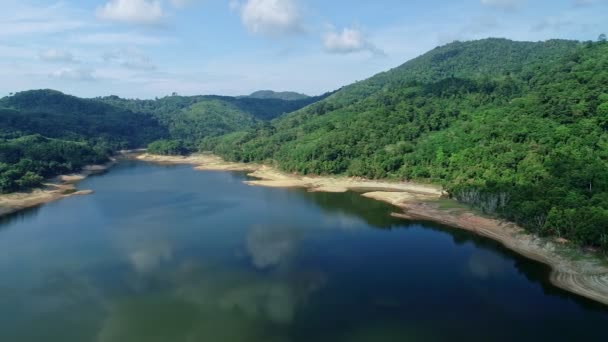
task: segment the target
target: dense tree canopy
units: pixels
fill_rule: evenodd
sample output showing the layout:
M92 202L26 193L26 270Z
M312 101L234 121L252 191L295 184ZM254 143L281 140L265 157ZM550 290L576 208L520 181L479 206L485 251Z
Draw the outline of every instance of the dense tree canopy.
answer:
M85 143L46 138L39 135L30 135L17 138L0 138L0 193L4 193L37 186L46 178L61 173L67 173L79 170L86 165L100 163L107 161L105 151L98 150Z
M556 235L584 244L608 248L608 43L550 41L542 43L513 42L499 38L465 43L457 42L434 50L395 69L347 87L324 100L254 129L205 140L200 149L211 150L233 160L272 162L287 171L320 174L343 174L377 178L415 179L443 184L453 197L490 213L510 219L539 234Z
M254 127L264 121L303 107L327 96L311 98L303 96L286 100L265 96L271 98L241 98L221 96L205 96L183 97L175 95L155 100L128 100L114 96L92 99L82 99L52 90L35 90L20 92L0 100L0 193L38 186L42 179L61 173L77 171L87 163L102 161L117 150L145 147L149 145L151 152L162 154L185 154L194 151L199 141L206 137L216 136ZM280 96L294 97L293 93L276 93Z
M126 100L115 96L93 99L80 99L49 90L24 92L0 100L0 193L35 186L45 177L76 170L86 164L104 161L114 150L148 145L151 152L162 154L186 154L195 150L211 150L231 160L273 163L284 170L308 174L341 174L373 178L414 179L442 184L452 197L492 214L512 220L538 234L563 237L579 243L608 249L608 44L601 36L596 43L558 40L535 43L493 39L447 44L394 69L320 97L277 99L276 93L263 92L253 97L196 96L192 97L170 96L154 100Z
M167 129L159 124L158 120L147 114L130 111L113 106L94 100L82 99L51 90L22 91L14 95L0 99L0 133L11 134L39 134L49 137L69 140L88 141L97 144L105 144L114 149L133 148L143 146L150 142L167 135Z

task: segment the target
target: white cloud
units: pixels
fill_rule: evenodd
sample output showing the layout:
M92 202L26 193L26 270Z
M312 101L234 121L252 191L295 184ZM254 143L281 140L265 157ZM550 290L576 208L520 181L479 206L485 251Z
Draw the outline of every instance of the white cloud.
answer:
M501 9L505 9L510 10L517 9L521 4L522 0L481 0L481 4L485 6L493 7Z
M75 58L70 52L62 50L54 49L50 49L40 52L39 56L42 60L50 62L55 62L72 63L76 62Z
M8 37L20 35L37 35L64 32L84 28L88 23L75 18L82 18L82 13L69 7L62 3L46 6L34 6L29 4L24 1L13 5L9 4L2 4L3 11L0 11L0 37Z
M377 54L383 54L383 52L370 42L359 29L353 28L345 28L341 31L332 30L326 33L323 37L323 44L326 52L344 54L367 51Z
M273 36L296 33L303 31L300 12L295 0L245 0L244 2L230 1L229 6L234 10L240 12L242 22L249 32L256 34L269 35Z
M164 17L163 9L160 0L111 0L97 10L97 18L104 20L113 21L136 24L156 24L161 22Z
M74 81L92 81L96 79L93 74L93 70L88 68L63 68L53 72L49 74L50 77L56 79Z
M106 45L115 45L119 44L128 45L160 45L169 41L169 40L162 37L142 34L135 32L123 32L121 33L96 33L77 35L72 36L67 39L69 42L81 44Z
M541 21L537 24L532 27L530 31L534 32L548 31L552 32L561 30L572 26L576 24L568 19L557 17L559 18L547 18Z
M154 65L146 55L141 51L137 49L131 48L126 49L122 49L104 53L102 57L104 61L108 63L117 64L128 69L151 71L156 69L156 65Z

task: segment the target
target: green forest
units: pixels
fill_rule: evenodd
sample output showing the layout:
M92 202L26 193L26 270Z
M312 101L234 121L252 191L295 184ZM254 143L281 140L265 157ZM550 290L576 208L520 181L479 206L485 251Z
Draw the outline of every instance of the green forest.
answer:
M231 160L272 163L286 171L308 174L333 174L430 182L443 185L451 197L474 206L486 213L509 219L540 235L560 236L580 244L608 249L608 44L602 41L593 43L555 40L541 43L514 42L502 39L452 43L436 49L397 68L349 86L324 100L275 120L260 128L205 139L200 149L211 150Z
M285 113L299 109L328 96L310 97L300 95L277 93L276 97L286 97L290 99L273 98L273 94L264 93L264 98L247 97L203 96L186 97L174 95L152 100L123 99L116 96L103 97L92 99L82 99L52 90L34 90L22 92L0 99L0 194L38 187L44 179L60 174L79 171L84 165L107 162L110 156L120 150L147 147L155 154L188 154L197 150L199 142L205 138L251 128Z
M130 100L113 96L90 99L80 99L49 90L23 92L0 100L0 180L0 193L38 185L44 177L78 169L88 163L101 162L117 150L148 146L150 152L161 154L186 154L198 151L211 151L233 161L270 163L286 171L304 174L331 174L440 183L452 198L471 205L486 213L510 220L539 235L562 237L579 244L608 250L608 43L553 40L542 42L516 42L504 39L486 39L467 42L455 42L435 49L396 68L319 97L308 97L294 93L259 92L243 97L202 96L186 97L175 95L153 100Z

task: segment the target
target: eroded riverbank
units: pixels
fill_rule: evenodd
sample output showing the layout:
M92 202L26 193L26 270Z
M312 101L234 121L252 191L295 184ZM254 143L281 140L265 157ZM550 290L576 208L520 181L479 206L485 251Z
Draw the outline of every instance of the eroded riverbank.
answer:
M549 265L552 269L550 281L558 287L604 304L608 305L608 264L604 257L588 253L573 258L571 248L553 240L539 238L526 233L522 228L510 223L478 215L467 209L442 208L438 202L444 192L437 186L381 181L370 181L356 178L336 177L306 177L284 173L265 165L250 164L227 162L216 156L205 154L183 157L142 154L135 157L139 160L166 164L192 164L198 170L233 171L247 171L250 176L259 179L245 183L255 186L280 187L296 187L307 188L311 191L328 192L345 192L351 190L362 192L363 196L393 204L404 211L392 214L397 217L431 221L470 231L497 241L509 249L536 261Z

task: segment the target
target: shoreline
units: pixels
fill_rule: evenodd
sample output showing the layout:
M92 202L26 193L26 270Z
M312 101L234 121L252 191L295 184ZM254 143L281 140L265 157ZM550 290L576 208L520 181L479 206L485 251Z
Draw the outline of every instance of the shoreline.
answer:
M362 196L388 203L402 210L391 215L402 219L431 221L459 229L466 230L498 242L508 249L525 257L547 265L551 267L550 282L557 287L608 306L608 260L604 257L588 252L577 258L566 254L574 249L556 239L540 238L528 233L522 228L512 223L497 219L481 216L466 208L440 208L439 201L445 194L440 187L413 183L382 181L334 176L302 176L284 173L265 165L227 162L217 156L209 154L198 154L185 157L151 155L145 153L128 157L143 161L168 165L190 164L198 171L244 171L257 180L245 181L247 185L285 188L296 187L321 192L344 192L352 190L360 192Z
M23 191L6 194L0 194L0 218L26 209L35 207L61 199L76 196L82 196L92 194L93 190L77 190L76 184L91 175L104 172L116 163L116 159L112 158L108 163L101 165L86 165L80 172L71 174L57 176L42 183L42 187L37 188L27 191Z

